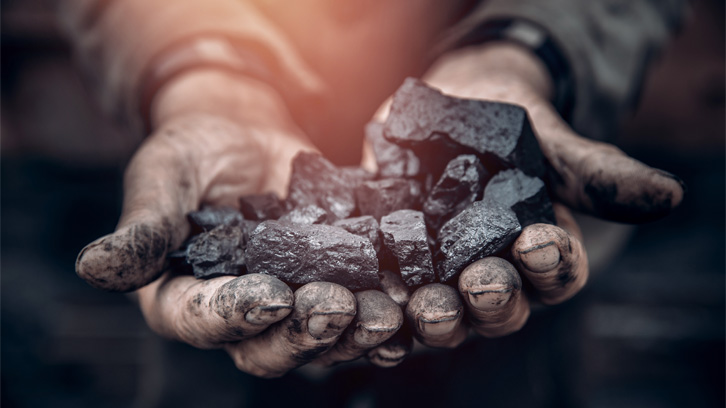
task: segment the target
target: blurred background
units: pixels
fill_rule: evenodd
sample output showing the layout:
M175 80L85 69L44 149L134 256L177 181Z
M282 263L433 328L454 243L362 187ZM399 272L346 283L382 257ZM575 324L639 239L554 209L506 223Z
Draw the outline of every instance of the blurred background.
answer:
M0 47L2 52L0 181L1 185L1 401L3 407L42 407L277 406L285 404L325 406L482 406L581 407L723 407L725 387L725 230L724 1L694 0L692 12L682 29L649 73L638 112L626 123L616 141L622 149L642 161L681 176L689 187L684 203L670 218L618 233L623 249L595 275L581 295L563 305L536 311L523 331L499 340L472 339L455 351L415 355L395 369L378 369L365 364L345 366L334 372L294 372L279 380L259 380L238 372L221 351L202 351L159 339L147 329L137 308L122 295L97 292L75 276L74 263L78 251L89 241L112 231L120 211L122 170L139 142L102 115L81 78L68 48L43 0L2 0ZM592 248L602 237L587 237Z

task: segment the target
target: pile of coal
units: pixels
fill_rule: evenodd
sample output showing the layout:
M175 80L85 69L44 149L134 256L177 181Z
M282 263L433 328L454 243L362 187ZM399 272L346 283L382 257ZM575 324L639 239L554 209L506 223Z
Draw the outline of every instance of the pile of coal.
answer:
M370 123L365 130L377 162L377 172L373 173L357 167L339 167L316 153L301 153L293 159L291 179L285 201L272 193L240 197L239 208L207 208L189 214L192 236L179 250L170 255L170 266L188 268L199 278L250 273L263 273L275 276L294 287L315 281L335 282L354 290L376 289L381 287L381 276L394 272L410 288L433 282L452 282L467 265L486 256L503 254L525 226L538 222L555 223L554 215L544 181L545 162L524 110L516 105L449 97L415 79L407 79L394 96L389 117L385 123Z

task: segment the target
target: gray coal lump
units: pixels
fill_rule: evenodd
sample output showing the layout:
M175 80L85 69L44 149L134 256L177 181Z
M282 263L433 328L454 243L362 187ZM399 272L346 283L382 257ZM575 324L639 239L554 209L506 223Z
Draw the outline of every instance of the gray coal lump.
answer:
M302 152L295 156L292 165L292 173L288 191L287 201L292 208L305 206L313 204L322 208L330 214L333 220L347 218L352 215L356 208L354 191L355 187L355 179L350 171L342 171L320 155L315 153Z
M325 224L328 219L328 212L317 206L312 204L304 207L298 207L280 217L278 221L285 222L289 222L301 224Z
M342 228L351 233L368 239L371 243L378 254L381 249L381 242L379 225L375 218L371 216L360 216L336 221L332 225Z
M186 262L191 265L193 274L197 278L211 278L226 275L242 275L246 264L245 249L247 242L247 235L243 226L235 222L235 223L220 225L210 231L195 236L186 249Z
M378 167L378 174L380 178L413 178L418 176L421 170L421 164L419 159L412 150L401 147L385 139L383 135L383 123L372 122L367 124L365 129L366 139L370 142Z
M407 286L413 287L432 282L435 278L432 261L432 254L428 244L427 232L422 213L418 211L405 209L394 212L386 216L382 217L380 227L382 233L385 248L397 261L401 276Z
M554 213L544 182L538 178L530 177L516 169L512 169L499 172L488 183L484 192L484 199L498 201L502 206L510 208L515 212L522 227L537 223L557 224Z
M405 147L410 147L421 157L430 162L443 159L441 169L449 159L461 154L477 154L488 167L491 161L497 162L497 168L519 168L526 174L542 178L545 172L545 162L525 111L522 107L505 103L450 97L416 79L407 78L394 95L390 113L385 123L384 135L388 140Z
M431 230L438 231L444 223L477 200L481 198L482 191L490 176L477 157L473 155L461 155L449 162L440 178L431 190L423 205L423 210L427 224Z
M284 212L283 204L275 193L270 192L265 194L247 195L239 198L240 209L245 219L260 221L270 219L278 219Z
M419 182L408 179L395 178L364 182L355 190L357 205L361 215L371 215L378 220L385 215L398 210L416 208L420 206L421 198L421 187Z
M209 231L222 224L229 224L235 221L240 222L244 219L242 214L236 209L229 207L207 207L198 211L194 211L187 214L187 218L190 223L193 234L205 231Z
M477 201L446 223L439 232L437 243L438 249L435 257L438 279L442 282L448 282L457 277L464 268L473 262L487 256L493 255L508 246L521 233L521 227L514 212L494 201Z
M351 290L375 289L379 287L378 268L378 259L372 244L368 239L350 233L341 228L328 225L307 225L269 221L265 221L251 234L246 253L248 273L263 273L274 276L289 284L300 285L318 281L326 281L340 284Z

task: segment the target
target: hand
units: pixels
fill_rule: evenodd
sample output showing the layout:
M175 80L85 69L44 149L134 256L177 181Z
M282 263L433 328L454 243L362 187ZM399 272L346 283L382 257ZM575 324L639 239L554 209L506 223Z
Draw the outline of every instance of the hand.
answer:
M240 195L271 191L283 195L289 176L291 159L301 150L315 150L292 121L277 94L261 83L214 71L202 71L185 74L163 88L156 97L152 115L153 132L135 154L125 173L123 212L116 231L89 244L79 254L76 266L78 275L97 288L114 291L137 291L141 309L149 326L159 334L202 348L225 348L241 370L258 376L275 377L318 357L329 363L354 359L391 337L402 324L403 317L400 308L387 296L380 292L371 291L354 294L341 286L324 282L310 283L294 292L282 282L270 276L257 274L201 280L171 272L162 273L167 253L179 246L189 233L186 214L202 205L236 205Z
M585 139L576 134L560 117L549 102L552 87L546 69L536 57L524 49L510 43L490 43L453 52L443 57L432 69L424 80L445 93L461 97L492 100L517 104L526 108L542 149L551 166L549 177L550 191L554 192L554 207L558 225L535 224L525 228L512 246L510 260L491 257L475 262L464 270L458 279L458 289L438 284L423 286L412 295L406 310L406 315L421 342L433 347L455 347L465 339L469 326L479 334L489 337L501 336L520 330L529 316L529 298L548 304L560 303L575 295L586 282L588 274L587 257L582 245L582 236L567 207L607 219L622 222L645 222L665 216L680 203L684 190L678 179L666 172L651 168L629 157L614 146ZM522 282L525 278L531 284L532 292L524 292Z

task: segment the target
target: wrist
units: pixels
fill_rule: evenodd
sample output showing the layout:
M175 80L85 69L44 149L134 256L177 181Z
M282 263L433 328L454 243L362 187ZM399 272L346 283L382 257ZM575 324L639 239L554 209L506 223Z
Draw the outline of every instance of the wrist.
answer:
M158 91L151 106L150 119L152 129L156 129L165 124L180 118L200 114L207 114L230 120L237 123L260 126L274 126L280 128L293 128L292 120L283 100L273 88L263 82L240 75L213 68L204 68L187 72L172 79Z
M427 75L426 80L446 93L461 97L492 99L526 106L532 99L543 100L550 100L553 93L553 82L547 68L535 54L524 47L512 42L502 41L493 41L448 52L437 61Z

